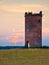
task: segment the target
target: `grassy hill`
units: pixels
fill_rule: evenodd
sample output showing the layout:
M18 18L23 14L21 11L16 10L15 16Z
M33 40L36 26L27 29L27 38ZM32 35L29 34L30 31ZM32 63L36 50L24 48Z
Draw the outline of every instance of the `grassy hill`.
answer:
M49 65L49 49L10 49L12 50L8 49L10 50L0 50L0 65Z

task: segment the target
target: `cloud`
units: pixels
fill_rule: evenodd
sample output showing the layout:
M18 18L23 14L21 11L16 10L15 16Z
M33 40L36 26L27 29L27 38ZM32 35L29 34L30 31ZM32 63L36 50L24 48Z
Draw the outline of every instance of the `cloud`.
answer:
M31 11L35 12L33 11L38 12L36 11L41 10L45 11L45 10L49 11L49 7L48 9L46 6L38 4L20 4L18 5L0 5L0 9L7 12L23 12L27 11Z
M34 0L0 0L3 4L30 4L28 3L32 4L36 3L35 4L37 3L38 4L49 4L49 0L36 0L38 1Z
M49 25L49 17L48 19L49 15L49 8L46 6L39 4L17 4L13 5L3 4L4 5L0 5L0 11L5 13L9 13L7 14L12 13L16 13L17 16L17 12L19 15L19 13L23 13L24 15L25 12L32 11L34 13L35 12L39 12L40 10L43 11L43 26L46 26L47 23L48 27L49 27L48 23ZM21 18L21 17L20 16L20 18ZM21 24L22 24L22 23L21 22ZM20 25L20 27L21 27L21 26Z
M4 35L0 36L0 42L9 42L14 44L15 46L17 43L24 42L24 35L23 34L25 33L15 33L17 32L13 33L12 35L10 35L2 36Z
M42 34L44 38L48 38L49 36L49 27L45 28L42 29Z

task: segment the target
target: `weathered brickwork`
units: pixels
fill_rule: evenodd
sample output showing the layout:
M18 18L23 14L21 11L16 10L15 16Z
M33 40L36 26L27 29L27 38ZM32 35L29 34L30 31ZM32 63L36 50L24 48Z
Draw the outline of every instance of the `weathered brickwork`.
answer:
M30 46L34 46L41 47L42 45L42 11L40 11L40 13L31 14L33 13L31 12L27 12L29 13L25 12L25 47L27 43L26 42L28 41L30 45Z

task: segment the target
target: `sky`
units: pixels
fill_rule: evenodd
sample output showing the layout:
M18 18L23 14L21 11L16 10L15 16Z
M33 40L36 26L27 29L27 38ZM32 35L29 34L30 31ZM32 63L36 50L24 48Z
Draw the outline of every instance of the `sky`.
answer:
M24 34L25 30L25 25L24 27L25 21L25 17L24 16L25 12L28 12L39 13L41 10L43 14L42 21L42 45L46 45L49 46L49 0L0 0L0 46L9 46L13 45L11 46L16 45L20 45L18 46L24 45L25 41L25 36L24 38L25 32Z

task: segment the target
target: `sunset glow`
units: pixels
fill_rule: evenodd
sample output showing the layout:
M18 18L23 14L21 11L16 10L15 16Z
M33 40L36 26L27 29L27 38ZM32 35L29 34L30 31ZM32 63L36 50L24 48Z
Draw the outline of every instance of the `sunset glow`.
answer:
M45 39L48 37L49 39L49 7L48 9L49 5L49 0L40 0L42 1L39 0L35 1L37 0L32 1L34 0L26 0L28 1L24 0L26 1L20 0L1 0L0 3L0 43L1 41L0 45L4 45L9 44L7 43L5 44L5 42L9 42L12 44L10 45L15 44L16 46L17 42L19 45L20 42L24 43L25 37L25 15L24 17L25 12L39 13L39 11L42 11L43 16L42 19L42 35L43 39ZM49 42L49 40L47 38L48 41ZM1 43L3 42L4 44ZM49 43L46 44L48 44L49 46Z

